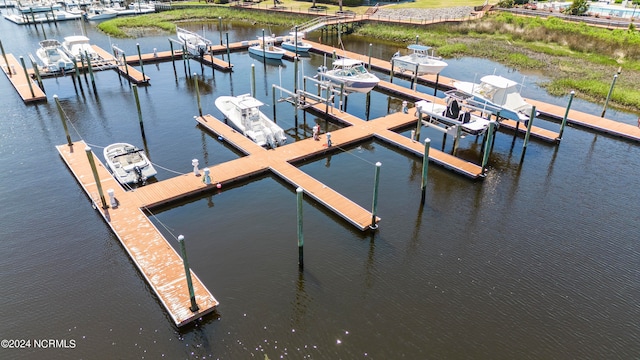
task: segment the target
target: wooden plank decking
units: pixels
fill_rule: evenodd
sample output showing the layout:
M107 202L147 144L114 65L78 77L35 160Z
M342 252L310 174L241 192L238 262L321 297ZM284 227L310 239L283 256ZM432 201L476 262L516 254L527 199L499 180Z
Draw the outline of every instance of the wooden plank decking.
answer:
M141 209L145 200L138 196L138 190L126 192L113 177L94 154L99 177L108 202L107 189L113 189L118 203L118 207L103 209L98 194L97 185L94 179L85 150L86 144L82 142L76 142L70 148L67 144L57 146L59 153L78 181L126 250L177 326L182 326L211 312L218 305L217 301L196 275L192 272L194 292L199 310L195 312L190 311L190 300L182 258L160 233Z
M133 82L137 84L144 84L149 82L150 78L139 71L133 67L127 64L123 64L115 67L118 72L127 77ZM114 66L118 63L113 55L101 48L96 45L92 45L92 47L98 54L102 58L105 63L109 63ZM129 61L127 58L127 62Z
M0 56L0 61L2 64L2 69L22 99L25 103L41 101L47 101L46 95L33 79L31 77L27 78L25 71L20 62L11 54L6 54L8 64L5 63L4 58Z

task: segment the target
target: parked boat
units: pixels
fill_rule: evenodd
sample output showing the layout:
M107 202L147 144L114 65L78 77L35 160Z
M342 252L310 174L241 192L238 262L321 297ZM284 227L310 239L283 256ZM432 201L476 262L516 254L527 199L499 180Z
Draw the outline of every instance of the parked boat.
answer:
M370 91L379 83L380 79L373 74L368 72L362 61L346 58L342 58L334 61L332 70L328 70L325 66L318 67L318 77L322 80L329 80L335 84L338 85L344 84L345 91L350 92L368 93Z
M438 74L449 65L440 58L429 54L431 47L417 44L412 44L407 47L412 53L405 55L400 55L400 51L394 54L391 60L393 66L402 72L407 71L416 72L416 65L418 69L417 71L418 75L431 74Z
M47 40L43 40L39 42L40 48L36 50L36 55L43 64L42 70L52 73L69 71L74 69L74 63L64 50L60 42L54 39Z
M289 37L286 37L285 40L281 43L281 47L286 50L301 53L307 53L312 47L311 43L304 42L304 33L299 32L296 37L296 32L292 32Z
M66 37L65 36L62 46L65 52L77 61L80 61L84 56L88 55L91 60L99 60L100 57L90 44L89 41L90 41L88 37L81 35L75 35Z
M470 82L455 81L453 85L455 89L446 93L459 97L463 97L470 101L474 102L476 107L480 107L487 106L495 109L494 114L499 111L499 116L516 121L525 121L529 119L532 109L532 105L526 102L521 96L517 88L518 83L500 76L494 75L488 75L481 78L481 82L477 84Z
M285 144L287 139L283 130L258 109L264 104L248 94L238 96L220 96L215 101L216 106L231 123L233 127L256 143L261 146L274 148Z
M260 41L255 44L250 46L248 50L250 54L268 59L281 60L285 53L285 50L281 48L275 46L275 38L271 37L259 37Z
M62 10L62 5L56 2L52 1L35 1L31 2L22 3L18 2L18 6L17 8L20 13L24 13L26 14L30 13L45 12L51 12L55 10Z
M84 15L87 20L94 21L110 19L114 18L118 16L118 12L114 9L103 7L89 7Z
M176 27L177 35L178 39L186 46L188 52L193 55L198 56L202 56L209 51L209 46L211 45L211 41L198 34L182 28Z
M103 153L108 168L118 181L122 184L144 184L150 178L155 176L157 172L147 157L143 150L127 143L114 143L104 148Z

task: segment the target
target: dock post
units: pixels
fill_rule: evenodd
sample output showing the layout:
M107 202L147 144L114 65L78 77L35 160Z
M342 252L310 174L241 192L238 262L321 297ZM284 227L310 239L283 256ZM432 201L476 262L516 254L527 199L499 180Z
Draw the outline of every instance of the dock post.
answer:
M255 70L255 64L252 63L251 66L251 96L254 97L256 96L256 89ZM275 92L274 93L275 95Z
M45 92L44 85L41 77L39 72L37 64L35 60L31 55L30 57L30 61L34 70L35 76L36 74L36 78L39 88L44 92ZM62 71L62 74L64 74L64 68Z
M487 134L487 138L484 145L484 150L481 167L481 175L484 176L485 174L488 161L490 153L491 144L493 139L494 127L495 129L496 121L491 121L489 122L489 126Z
M390 78L389 82L392 83L394 74L394 62L392 58L391 63Z
M144 70L140 47L139 43L136 43L138 55L139 57L139 62L141 69L142 76L143 82L146 81L146 78Z
M20 56L19 58L24 71L25 76L31 93L32 98L33 97L35 97L35 94L31 83L31 79L28 73L23 56Z
M91 147L87 146L86 145L85 149L92 171L94 178L98 191L102 206L103 209L107 209L108 207L103 191L99 176L98 175Z
M370 118L370 103L371 105L370 96L371 98L370 93L372 92L368 92L366 96L365 109L366 120L368 121Z
M453 155L455 156L459 145L459 141L461 136L461 127L460 125L456 125L456 134L454 139L453 150Z
M415 68L414 75L412 78L412 80L410 88L412 90L416 90L417 88L417 84L418 74L419 64L416 64Z
M56 103L58 110L63 126L67 140L67 144L70 148L73 145L70 136L66 122L66 119L57 94L56 93L53 97Z
M227 60L229 67L231 67L230 56L230 51L229 38L229 34L230 33L226 32L226 44Z
M91 80L92 87L94 91L94 93L97 92L96 86L95 84L95 80L92 68L91 61L90 57L87 52L85 52L87 60L87 64Z
M371 72L371 66L372 48L372 43L369 44L368 53L368 71Z
M192 163L194 176L200 176L200 173L198 168L199 164L199 163L198 159L192 159Z
M301 269L304 265L303 256L303 247L304 243L303 230L303 208L302 210L303 202L303 190L300 186L296 189L297 197L297 227L298 249L298 264Z
M299 69L298 62L299 58L296 52L294 59L294 82L293 86L294 90L294 93L297 94L298 86L298 67ZM296 44L297 46L297 41Z
M275 124L276 122L276 103L277 105L276 97L276 93L275 89L276 85L274 83L272 86L272 93L273 111L273 119ZM253 64L252 65L253 67Z
M4 48L2 44L2 42L0 39L0 49L2 53L3 58L7 69L7 72L9 75L10 78L12 76L12 72L10 69L9 65Z
M196 90L197 104L200 117L204 116L203 115L201 106L201 102L199 90L198 79L197 74L194 72L193 74L195 90Z
M125 72L127 80L130 86L132 85L131 82L131 78L129 75L129 70L126 58L126 53L123 52L122 54L123 64L125 68Z
M171 55L171 59L174 71L174 74L176 71L175 62L174 51L173 42L170 40L169 39Z
M419 42L419 35L416 35L415 44L418 44Z
M77 79L81 92L83 92L83 87L82 85L80 71L77 65L77 61L74 57L73 59L73 62L75 77ZM75 86L75 81L74 84Z
M524 148L525 152L528 145L532 124L535 117L536 111L536 107L532 105L532 108L529 119L527 122L527 129L525 135L523 146L523 150Z
M344 83L341 83L340 86L340 92L339 105L339 109L340 111L344 111L343 103L344 97Z
M266 30L262 29L262 44L261 46L263 51L263 58L266 65L266 52L265 35L265 31Z
M608 103L615 85L616 81L618 77L621 72L621 68L619 68L617 72L614 76L608 93L605 101L603 109L601 115L602 118L604 118Z
M222 28L222 17L219 16L218 19L219 20L218 27L219 32L220 36L220 43L221 47L223 45Z
M132 87L134 95L137 108L138 115L140 128L141 130L142 137L144 140L145 136L143 121L140 103L138 94L137 85L132 83Z
M559 133L557 138L556 139L559 143L562 139L563 133L565 128L573 98L574 98L575 93L576 92L572 90L570 93L570 97L567 106L561 125Z
M437 93L439 81L439 73L436 74L436 79L434 87L434 92L433 96L437 96Z
M191 305L189 309L193 312L200 310L196 302L195 297L189 265L184 242L184 238L183 234L178 236L178 241L180 244L181 251L185 272L186 279L189 292L190 300Z
M381 165L382 165L381 162L376 162L375 166L376 166L375 172L374 183L373 201L372 206L372 218L371 222L370 229L374 230L378 228L376 221L377 215L376 217L377 209L378 194L379 182L379 177Z
M420 136L422 124L422 113L420 108L417 109L418 117L416 127L416 133L415 131L417 141L420 141Z
M426 138L425 143L422 168L421 189L421 204L424 204L426 193L426 189L428 170L429 157L430 145L431 141L430 138Z

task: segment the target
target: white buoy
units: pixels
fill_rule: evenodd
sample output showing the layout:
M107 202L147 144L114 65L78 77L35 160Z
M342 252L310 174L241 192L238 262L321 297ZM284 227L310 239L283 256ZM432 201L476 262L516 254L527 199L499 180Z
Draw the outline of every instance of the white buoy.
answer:
M199 176L200 174L198 167L199 163L198 159L193 159L192 161L193 171L195 176Z

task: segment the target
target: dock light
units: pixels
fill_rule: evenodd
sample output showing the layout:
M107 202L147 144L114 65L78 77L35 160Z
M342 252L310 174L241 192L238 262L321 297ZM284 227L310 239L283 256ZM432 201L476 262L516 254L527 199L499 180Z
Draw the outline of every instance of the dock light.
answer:
M110 206L113 208L117 207L117 202L115 198L115 193L113 189L108 189L107 191L110 201Z
M211 184L210 169L208 168L204 168L203 171L204 175L203 178L203 182L206 186L207 185Z
M200 176L200 173L198 167L199 163L198 159L193 159L192 161L193 171L195 176Z

